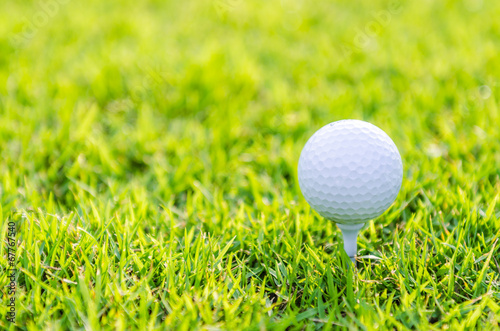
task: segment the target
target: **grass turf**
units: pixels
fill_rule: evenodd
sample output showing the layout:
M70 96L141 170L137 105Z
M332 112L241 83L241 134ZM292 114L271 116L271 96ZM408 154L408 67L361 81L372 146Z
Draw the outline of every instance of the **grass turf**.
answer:
M405 329L448 329L499 328L500 315L500 201L500 119L499 100L500 3L489 1L398 2L262 1L221 0L205 1L47 1L0 2L0 182L2 257L7 257L8 221L14 221L17 229L16 326L27 330L50 329L239 329L311 330L320 328ZM341 249L341 235L335 225L312 212L300 193L295 172L299 154L308 137L324 124L344 118L366 119L385 130L399 147L404 163L404 182L396 203L379 219L366 225L359 238L358 270L349 269ZM2 258L0 282L2 289L1 328L15 329L6 319L8 296L7 260Z

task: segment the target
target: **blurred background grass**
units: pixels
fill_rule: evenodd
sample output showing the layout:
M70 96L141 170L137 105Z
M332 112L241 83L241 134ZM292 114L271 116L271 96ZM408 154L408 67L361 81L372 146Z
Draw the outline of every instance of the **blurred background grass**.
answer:
M267 172L271 178L282 177L293 183L296 160L306 138L323 124L343 118L358 118L376 123L392 136L404 154L417 159L427 153L462 159L465 154L480 159L485 146L498 163L498 108L495 98L498 87L499 22L493 18L500 12L494 3L480 1L403 3L378 1L368 4L353 2L320 2L310 5L298 0L251 2L236 0L195 1L186 3L151 1L137 3L132 1L88 2L46 0L41 2L2 3L1 77L2 111L1 131L4 169L18 185L25 179L46 198L50 191L59 200L73 207L71 187L77 185L66 176L73 177L101 191L106 189L106 178L141 180L151 191L161 187L164 200L189 188L193 178L221 188L229 182L235 187L244 187L234 176L245 176L246 171ZM420 168L424 163L408 159L406 165ZM156 185L156 177L162 177L169 185ZM154 169L157 176L140 178ZM472 169L481 168L481 162L474 162Z
M108 1L44 0L0 3L0 199L4 215L11 210L31 210L57 214L64 219L74 210L83 215L95 206L98 214L120 223L120 217L129 218L129 203L142 225L157 224L155 235L181 237L185 230L207 231L226 242L252 219L280 219L287 224L293 216L310 212L299 191L296 179L296 166L300 151L309 136L323 125L344 118L364 119L382 128L393 138L403 157L405 176L402 192L384 223L396 220L387 233L365 238L359 245L376 249L421 209L421 220L430 217L441 227L439 217L443 212L450 231L473 211L485 215L500 190L500 113L498 107L500 63L500 4L493 1L334 1L307 2L299 0L265 1L222 0L204 1ZM483 231L491 234L484 250L490 252L498 227L498 209L494 203ZM320 219L319 227L318 243L330 241L334 226ZM174 212L175 228L159 225L165 218L162 207Z

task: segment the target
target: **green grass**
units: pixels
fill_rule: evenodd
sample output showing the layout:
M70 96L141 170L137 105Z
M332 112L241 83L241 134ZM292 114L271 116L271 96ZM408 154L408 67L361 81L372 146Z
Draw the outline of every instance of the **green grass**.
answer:
M231 0L187 1L49 1L1 1L0 6L0 190L2 329L119 329L225 330L404 329L500 329L500 61L500 3L493 1L411 1L394 5L386 1L253 1ZM367 224L358 237L358 269L349 269L337 227L312 211L300 193L296 173L297 160L304 143L320 126L344 118L364 119L382 128L393 138L404 160L404 186L394 204L381 218ZM15 325L7 321L7 222L17 223L17 319Z

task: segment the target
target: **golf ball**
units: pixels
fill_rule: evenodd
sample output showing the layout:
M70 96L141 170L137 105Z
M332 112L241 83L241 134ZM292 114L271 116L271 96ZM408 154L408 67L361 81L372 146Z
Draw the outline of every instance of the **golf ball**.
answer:
M299 185L305 198L312 208L322 216L337 223L349 225L363 223L379 216L393 203L399 192L402 182L403 170L401 157L395 144L387 134L375 125L359 120L341 120L327 125L318 130L307 142L301 153L298 166L298 173Z

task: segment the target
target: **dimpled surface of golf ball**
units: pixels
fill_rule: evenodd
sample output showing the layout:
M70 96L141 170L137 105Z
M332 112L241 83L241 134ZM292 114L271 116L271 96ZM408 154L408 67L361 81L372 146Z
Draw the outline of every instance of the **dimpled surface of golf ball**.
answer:
M395 144L387 134L375 125L359 120L341 120L327 125L318 130L307 142L301 153L298 166L298 173L299 185L305 198L312 208L325 218L341 224L359 224L380 216L394 201L398 194L402 183L403 170L401 157Z

